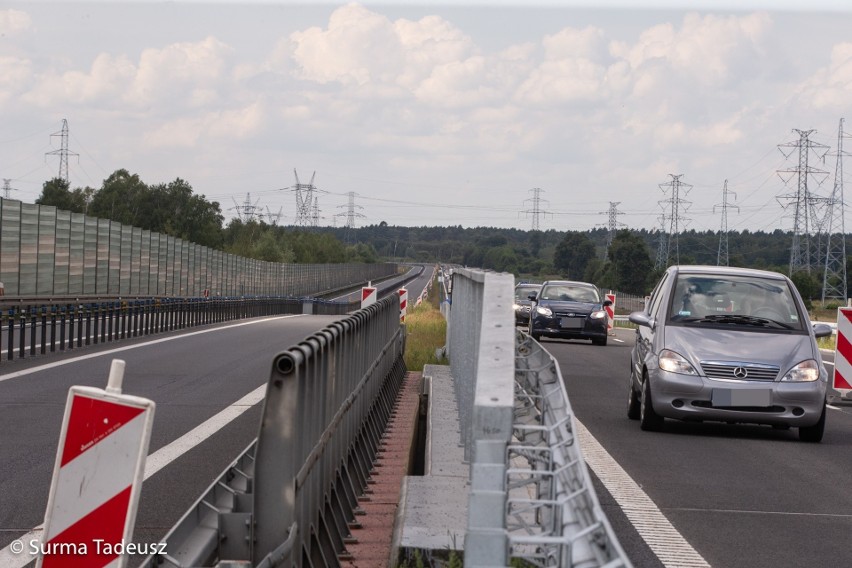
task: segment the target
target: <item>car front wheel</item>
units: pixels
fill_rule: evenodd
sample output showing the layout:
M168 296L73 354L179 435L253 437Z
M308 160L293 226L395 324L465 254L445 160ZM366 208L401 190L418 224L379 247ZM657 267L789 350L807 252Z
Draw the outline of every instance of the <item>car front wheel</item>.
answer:
M826 414L826 408L823 404L822 412L817 423L812 426L804 427L799 427L799 439L806 442L818 443L822 440L824 433Z
M649 378L646 376L642 384L642 390L640 410L640 429L647 431L654 431L662 429L664 418L658 415L653 408L651 399L650 382Z

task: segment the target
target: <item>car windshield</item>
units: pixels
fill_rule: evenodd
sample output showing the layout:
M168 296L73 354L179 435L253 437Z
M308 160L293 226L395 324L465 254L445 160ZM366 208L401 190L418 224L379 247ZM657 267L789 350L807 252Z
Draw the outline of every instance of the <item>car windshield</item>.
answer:
M599 303L599 298L597 290L593 287L567 284L556 284L552 285L545 285L539 295L539 300L566 301L572 301L590 303Z
M680 274L676 283L670 311L670 321L698 325L714 324L740 326L753 329L763 328L803 330L801 317L788 285L783 281L751 276L735 276Z

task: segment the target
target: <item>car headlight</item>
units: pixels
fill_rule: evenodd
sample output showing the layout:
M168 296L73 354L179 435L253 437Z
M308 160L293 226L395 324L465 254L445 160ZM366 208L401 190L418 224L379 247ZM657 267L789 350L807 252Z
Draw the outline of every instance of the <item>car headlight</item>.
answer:
M546 307L542 306L537 306L536 308L536 312L540 315L547 317L551 317L552 315L552 310Z
M780 381L793 382L812 382L817 380L820 374L818 362L812 359L810 360L806 360L794 366Z
M698 374L692 364L682 356L675 352L670 350L664 349L659 353L659 365L662 370L679 374L696 375Z
M607 312L604 310L598 310L600 311L595 311L590 314L591 319L602 319L606 317L607 317Z
M513 308L516 312L517 311L521 310L522 306L516 303L513 304Z

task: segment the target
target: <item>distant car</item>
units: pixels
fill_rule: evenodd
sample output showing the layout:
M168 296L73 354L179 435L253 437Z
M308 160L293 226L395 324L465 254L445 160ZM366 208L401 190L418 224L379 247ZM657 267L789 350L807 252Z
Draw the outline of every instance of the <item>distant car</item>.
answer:
M514 303L515 325L528 325L529 321L530 309L531 304L530 295L536 295L541 288L541 284L527 283L520 283L515 286L514 293Z
M798 427L799 438L818 443L823 437L826 414L827 376L815 338L832 334L831 328L825 324L811 325L807 311L794 285L786 276L773 272L748 269L710 266L681 266L669 268L655 288L644 311L630 313L629 320L639 326L631 356L627 417L639 420L642 430L655 430L663 426L665 418L763 424L781 428Z
M608 321L605 307L612 304L609 300L602 301L600 292L597 287L589 283L573 281L561 281L551 280L544 283L534 301L530 316L529 334L537 341L542 337L569 339L589 339L596 345L607 345Z

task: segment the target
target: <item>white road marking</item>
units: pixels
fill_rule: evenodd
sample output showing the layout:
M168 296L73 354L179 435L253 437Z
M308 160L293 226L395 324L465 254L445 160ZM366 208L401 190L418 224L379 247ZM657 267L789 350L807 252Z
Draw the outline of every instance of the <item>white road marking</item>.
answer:
M203 442L255 405L264 399L266 384L263 384L179 438L146 457L144 480L146 480L190 450ZM153 344L223 329L278 319L302 316L298 314L250 321L228 326L194 332L101 352L44 365L6 375L0 376L1 381L83 360ZM11 544L0 550L0 566L7 568L22 568L35 559L34 555L30 554L30 541L40 542L43 526L39 525L17 539L25 544L24 552L15 555L10 549Z
M574 419L585 460L624 512L630 522L664 566L682 568L710 568L709 564L686 540L673 526L656 505L639 486L579 421Z
M0 375L0 382L8 380L81 361L104 356L120 352L144 347L160 343L177 340L184 338L218 331L227 329L282 319L297 317L303 317L303 314L294 314L292 315L276 316L257 320L253 320L214 328L207 329L165 337L149 341L84 355L50 363L2 375Z

